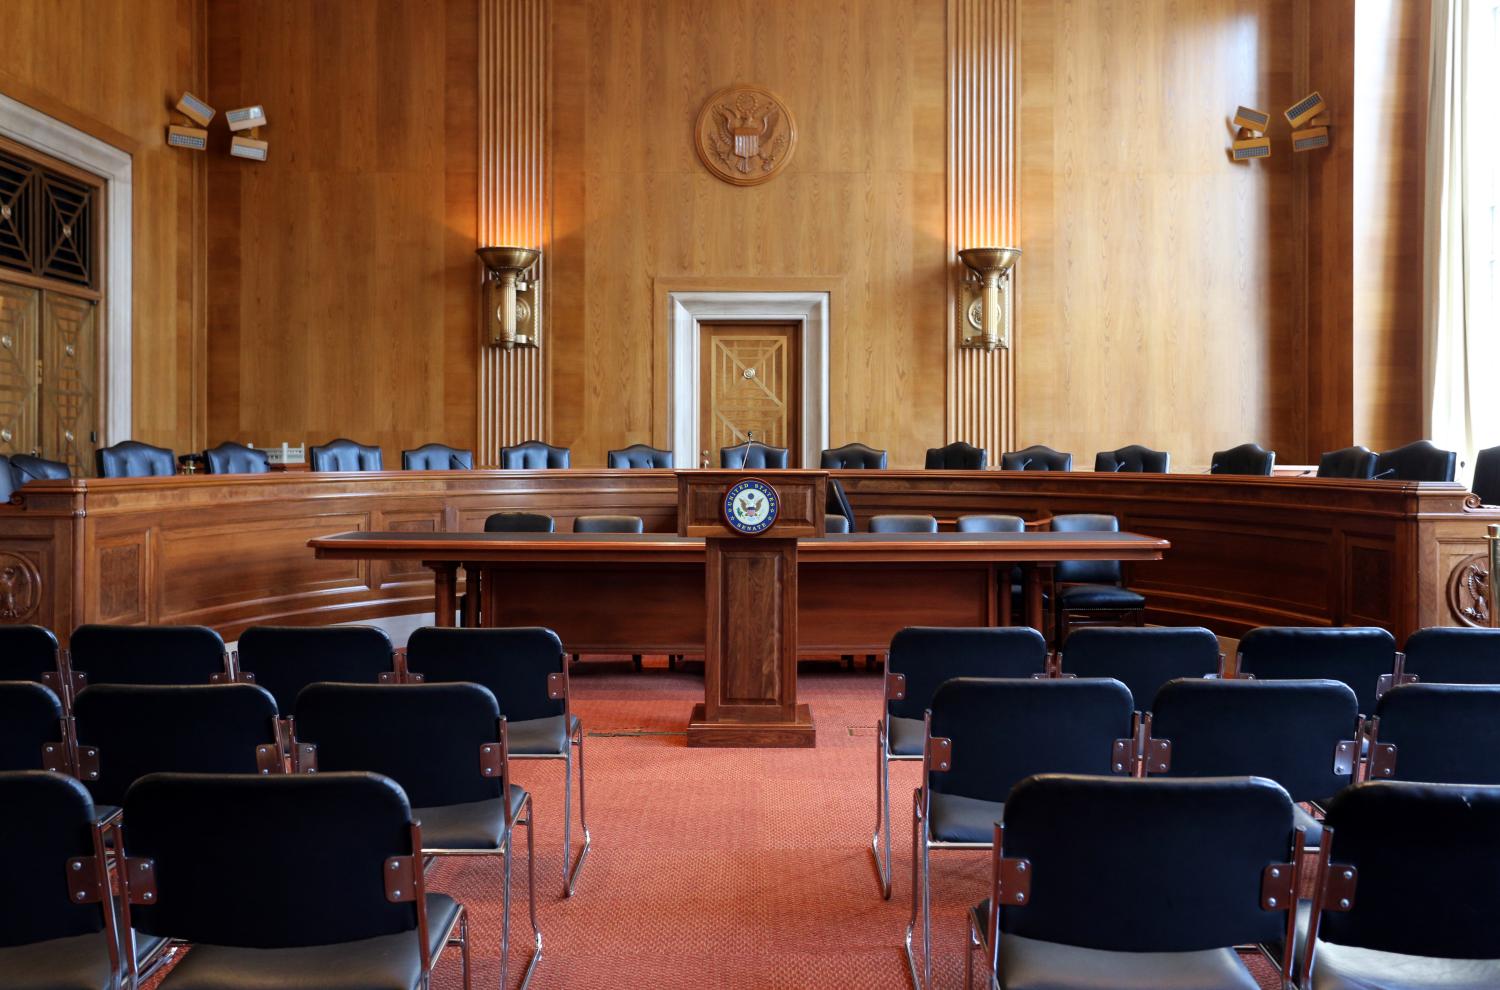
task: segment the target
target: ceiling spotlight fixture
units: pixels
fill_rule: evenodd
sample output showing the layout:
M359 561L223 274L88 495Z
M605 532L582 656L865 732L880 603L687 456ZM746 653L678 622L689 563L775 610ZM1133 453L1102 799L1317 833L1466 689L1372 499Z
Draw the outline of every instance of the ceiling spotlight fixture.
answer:
M1232 122L1237 126L1262 134L1267 133L1270 117L1267 112L1243 106L1238 106Z
M177 111L188 118L202 128L206 128L216 113L215 109L209 106L205 102L188 92L184 92L175 106Z
M1232 145L1231 161L1246 161L1261 158L1271 157L1271 141L1266 135L1270 120L1269 113L1245 106L1238 106L1232 121L1238 128Z
M225 118L230 130L233 132L265 126L267 122L263 106L259 105L255 105L227 111Z
M1285 117L1294 130L1301 128L1313 118L1327 108L1320 94L1316 91L1306 96L1283 112Z
M244 159L265 162L268 156L268 142L250 137L235 135L232 139L230 149L231 156Z
M225 117L230 131L234 133L230 147L231 156L248 160L264 162L268 157L268 142L259 138L259 128L267 123L263 106L258 104L227 111ZM238 132L249 132L244 135Z
M207 128L216 111L199 98L185 91L175 106L175 110L185 118L191 126L187 124L172 124L168 126L167 141L168 146L203 152L207 146Z

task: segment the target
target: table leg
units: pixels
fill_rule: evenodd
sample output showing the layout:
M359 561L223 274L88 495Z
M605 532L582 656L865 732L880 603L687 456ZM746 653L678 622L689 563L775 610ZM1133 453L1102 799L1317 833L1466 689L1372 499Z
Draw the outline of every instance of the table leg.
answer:
M1000 626L1005 627L1011 626L1014 620L1013 613L1011 578L1012 565L1003 562L993 568L999 603Z
M1035 563L1023 564L1024 593L1027 623L1045 635L1043 628L1043 608L1041 578L1041 568Z
M455 590L457 564L449 562L430 562L426 565L434 571L434 624L439 627L452 627L455 623Z

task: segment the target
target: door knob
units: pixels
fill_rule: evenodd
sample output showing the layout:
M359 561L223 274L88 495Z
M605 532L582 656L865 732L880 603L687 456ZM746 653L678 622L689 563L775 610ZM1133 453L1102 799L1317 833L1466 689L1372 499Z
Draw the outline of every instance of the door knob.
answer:
M12 430L4 429L0 431L0 440L9 443L13 438Z
M75 438L73 432L69 431L64 431L64 439L68 442L73 442Z

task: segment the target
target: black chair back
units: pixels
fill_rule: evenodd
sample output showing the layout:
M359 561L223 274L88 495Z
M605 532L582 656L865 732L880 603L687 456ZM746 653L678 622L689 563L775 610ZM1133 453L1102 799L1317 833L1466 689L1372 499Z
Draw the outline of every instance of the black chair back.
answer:
M1286 913L1261 908L1262 875L1269 864L1290 862L1293 806L1286 792L1270 781L1253 778L1191 780L1134 780L1047 774L1018 783L1005 807L1004 856L1028 860L1031 888L1024 906L1007 905L999 916L1001 933L1092 949L1121 952L1188 952L1274 942L1285 937Z
M1476 456L1472 490L1484 505L1500 505L1500 446L1480 450Z
M125 798L125 856L152 860L157 895L152 904L131 907L132 926L147 934L215 945L270 949L348 942L411 931L417 928L416 904L386 899L384 875L389 857L413 856L411 804L396 782L369 772L256 777L163 773L140 779Z
M1200 627L1115 627L1096 626L1081 628L1069 634L1061 659L1061 672L1083 678L1111 677L1124 683L1130 690L1137 710L1149 711L1158 692L1167 682L1179 678L1200 678L1219 672L1220 655L1217 637L1208 629Z
M258 626L245 630L238 642L239 671L253 676L255 684L269 691L276 700L278 711L286 718L292 714L298 693L309 684L322 681L346 683L380 683L395 672L394 649L388 635L376 626L286 627Z
M669 469L675 467L675 457L673 451L655 448L645 444L638 443L621 449L608 451L608 467L612 469L643 469L662 468Z
M469 450L454 448L438 443L428 443L417 448L402 451L402 470L469 470L473 468L473 452Z
M54 682L58 671L58 641L50 630L39 625L0 625L0 680L18 680L43 681L46 675L51 675Z
M132 440L126 440L108 447L99 448L95 453L97 472L100 478L128 478L158 476L171 476L176 474L176 459L173 451Z
M62 729L63 707L57 695L44 685L29 681L0 681L0 771L61 769L65 766ZM50 753L44 752L46 746L55 747Z
M71 477L71 469L66 463L48 460L31 455L16 454L10 457L10 466L18 488L31 481L38 480L48 480L67 479Z
M549 515L525 512L501 512L489 515L485 522L485 532L535 533L550 533L555 531L555 520Z
M1453 482L1456 469L1456 452L1440 449L1427 440L1420 440L1401 447L1379 453L1373 477L1383 479L1425 482Z
M893 717L922 719L940 685L953 678L1031 678L1044 672L1047 658L1047 643L1038 631L1028 626L958 628L932 627L908 627L898 632L891 641L886 671L905 677L904 699L887 699L887 710Z
M827 492L825 500L825 518L832 515L842 516L847 521L847 528L844 532L854 532L856 527L855 515L846 493L840 481L830 476L827 481Z
M886 514L873 516L869 519L869 532L894 534L907 533L938 533L938 523L935 517L927 515Z
M74 674L84 674L85 684L137 684L144 685L207 684L226 673L225 645L218 633L205 626L134 626L92 624L77 627L70 640L71 667Z
M104 920L100 902L78 903L70 891L68 861L97 855L92 836L94 807L88 793L75 779L56 773L36 770L0 773L0 807L9 811L0 816L0 856L4 856L6 878L0 886L0 947L21 946L63 938L104 932ZM54 985L25 979L26 973L8 973L0 977L7 984L37 987Z
M269 469L269 459L265 452L234 442L225 442L215 447L204 450L202 455L206 473L213 474L250 474L267 473Z
M935 448L929 448L926 453L924 468L936 470L981 470L987 467L988 451L960 441Z
M720 467L732 469L785 469L789 462L789 453L787 448L775 447L753 441L749 441L742 444L720 448Z
M959 517L957 521L957 531L972 533L1020 533L1025 531L1025 521L1019 516L1000 514L973 514Z
M515 445L503 447L501 453L501 469L565 469L570 467L570 448L552 446L537 440L532 440Z
M1055 581L1070 583L1119 584L1123 576L1119 560L1067 560L1058 562L1054 570ZM1053 516L1050 529L1055 532L1073 533L1096 532L1119 532L1119 524L1116 516L1103 514L1076 513Z
M274 698L262 688L251 684L151 686L106 684L89 686L76 697L73 708L79 751L80 776L98 804L121 804L130 785L144 775L159 772L260 774L280 769L277 753L276 707Z
M1273 473L1275 461L1275 452L1266 450L1255 443L1247 443L1222 451L1217 451L1213 454L1210 470L1210 474L1268 476Z
M1001 453L1001 470L1036 471L1072 471L1072 454L1058 451L1044 445L1037 444L1017 451Z
M840 447L822 450L820 457L820 467L826 469L886 469L888 460L888 451L878 450L861 443L853 442Z
M951 739L951 763L948 771L929 770L926 783L935 792L994 802L1005 802L1013 787L1025 778L1039 773L1107 774L1130 771L1116 762L1115 742L1131 736L1134 711L1126 686L1114 680L1014 679L982 679L962 677L941 683L931 699L930 736Z
M309 449L310 469L314 471L378 471L383 469L382 451L378 445L365 445L346 438L339 438L322 445L315 445Z
M295 711L298 744L315 744L318 772L366 770L388 776L402 786L415 808L487 801L501 796L502 779L481 774L480 747L498 742L501 711L489 689L469 682L391 685L312 684L299 693Z
M1152 775L1183 777L1254 776L1275 780L1297 801L1323 801L1350 782L1357 751L1358 707L1353 693L1345 684L1330 680L1271 681L1180 679L1165 684L1151 703L1153 740L1170 740L1170 769ZM1337 761L1341 743L1352 743ZM1148 773L1154 769L1148 748Z
M644 532L644 522L641 517L629 515L588 515L575 517L573 531L577 533L612 534L639 534Z
M1157 451L1142 445L1132 444L1110 451L1097 452L1094 471L1110 473L1165 473L1169 472L1170 456L1169 452Z
M1500 684L1500 629L1490 628L1435 627L1418 630L1405 643L1403 673L1415 675L1422 683Z
M1260 627L1248 631L1239 643L1239 672L1260 679L1275 680L1312 678L1339 680L1351 687L1359 701L1361 714L1374 713L1381 676L1395 673L1395 640L1388 631L1377 627Z
M1316 477L1324 478L1369 479L1375 477L1377 454L1360 444L1334 451L1321 454Z
M8 456L0 455L0 503L9 502L19 485L12 470Z
M567 670L561 640L552 630L536 627L474 629L424 627L412 633L407 646L407 667L413 674L421 674L428 683L469 682L483 685L493 693L507 719L516 722L564 715L565 701L549 697L548 677Z
M851 532L849 519L841 514L829 513L825 515L825 532L828 534L846 534Z
M1500 784L1500 685L1414 683L1399 686L1382 695L1377 707L1377 742L1370 761L1370 778L1458 784Z

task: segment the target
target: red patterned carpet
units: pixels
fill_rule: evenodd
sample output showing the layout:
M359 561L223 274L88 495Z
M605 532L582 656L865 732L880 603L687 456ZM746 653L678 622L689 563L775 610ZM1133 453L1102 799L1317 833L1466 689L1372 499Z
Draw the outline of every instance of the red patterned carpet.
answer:
M533 985L540 988L889 988L909 988L901 945L910 896L910 793L918 778L916 763L893 766L896 892L888 903L880 898L867 847L873 822L874 724L881 698L878 674L804 664L801 697L812 704L819 744L812 750L688 750L682 734L690 706L703 692L700 672L669 672L660 664L634 674L627 663L589 660L574 669L575 709L585 721L593 850L573 899L563 900L561 892L561 766L549 763L520 763L515 776L536 794L539 906L546 951ZM983 896L988 877L988 853L934 854L935 986L962 987L966 907ZM453 893L471 909L476 988L498 983L498 870L487 860L443 861L435 867L428 888ZM524 860L518 860L512 919L512 985L518 982L527 945ZM433 986L460 988L456 951L448 952ZM1268 967L1255 960L1264 987L1276 985Z

